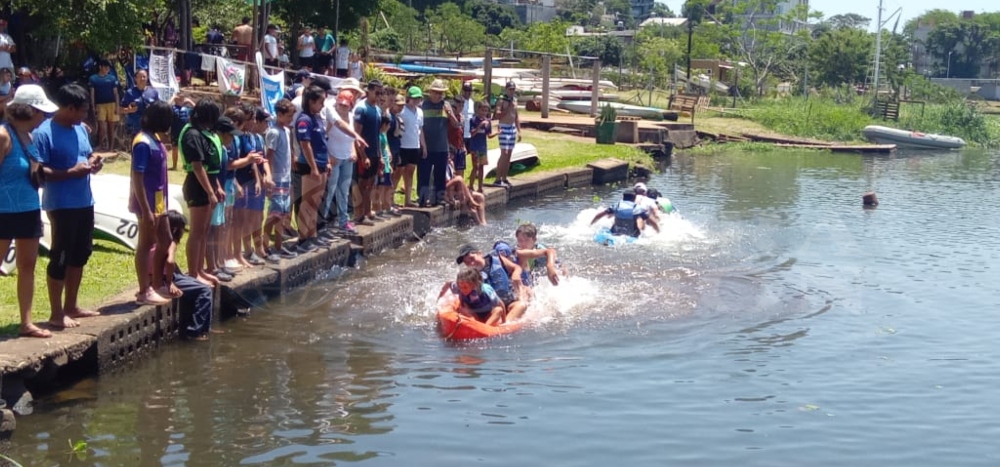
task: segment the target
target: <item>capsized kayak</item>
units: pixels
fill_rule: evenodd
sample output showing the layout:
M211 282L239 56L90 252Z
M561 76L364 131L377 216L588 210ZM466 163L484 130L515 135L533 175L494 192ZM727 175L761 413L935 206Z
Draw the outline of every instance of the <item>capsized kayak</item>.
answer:
M608 246L614 246L634 243L636 241L636 237L625 235L615 235L611 233L610 229L606 228L602 228L595 234L594 241L600 244Z
M450 300L438 307L437 318L441 335L445 338L455 340L466 340L486 338L508 334L520 330L524 324L523 319L515 322L506 323L495 326L490 326L458 311L459 304L457 300Z

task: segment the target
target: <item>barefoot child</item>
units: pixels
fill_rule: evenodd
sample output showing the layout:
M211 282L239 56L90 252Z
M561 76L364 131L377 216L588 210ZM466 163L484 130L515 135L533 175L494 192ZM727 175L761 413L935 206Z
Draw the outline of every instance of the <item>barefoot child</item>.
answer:
M445 201L457 209L468 210L475 221L480 225L486 225L485 210L485 196L481 193L471 192L464 182L463 178L458 175L454 175L446 184Z
M388 215L392 215L396 216L401 214L400 210L392 205L394 196L392 178L392 157L388 145L387 133L391 125L392 117L387 113L385 113L380 123L379 148L381 156L379 161L379 165L376 177L376 184L373 209L379 217L384 217Z
M291 164L290 127L296 111L294 105L288 99L283 99L275 105L276 117L276 125L268 130L265 136L266 157L271 170L273 184L269 193L269 203L267 220L264 226L265 251L269 242L271 247L266 259L273 264L282 258L288 259L295 258L297 254L285 248L282 242L282 231L291 227L291 202L290 195L291 173Z
M488 102L484 101L478 104L476 115L472 117L470 124L470 136L468 151L472 158L473 166L469 181L470 188L474 188L478 180L478 192L483 193L484 168L488 161L487 138L493 138L497 136L492 130L492 124L489 116L490 106Z
M182 273L176 264L175 257L176 249L182 239L188 220L181 214L176 211L168 211L165 217L169 232L170 241L165 252L165 261L163 289L170 291L171 295L180 297L181 324L180 332L183 338L195 340L206 340L209 333L216 332L211 330L213 302L213 295L212 288L202 282Z
M457 275L456 281L445 283L439 294L439 299L448 291L457 296L461 305L458 311L490 326L495 326L503 322L505 313L505 306L492 287L488 284L484 283L480 273L471 267L462 267Z
M168 290L156 289L154 285L162 284L167 245L170 241L166 219L167 181L167 151L157 135L169 131L173 115L170 105L163 101L155 101L146 111L141 120L141 130L135 137L132 144L131 192L129 199L129 211L137 216L138 231L135 264L139 287L136 302L141 305L162 305L170 303L172 297ZM149 260L152 254L152 266Z

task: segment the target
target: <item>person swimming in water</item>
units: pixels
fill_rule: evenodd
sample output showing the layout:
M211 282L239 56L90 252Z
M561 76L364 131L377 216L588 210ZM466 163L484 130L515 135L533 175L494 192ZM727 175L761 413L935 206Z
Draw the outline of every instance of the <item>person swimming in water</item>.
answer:
M590 223L592 225L604 217L613 217L614 223L610 231L614 235L622 235L634 237L639 237L648 223L658 233L659 227L655 219L652 218L647 210L641 207L636 204L636 193L633 191L626 191L623 195L622 200L610 207L606 208L597 214Z

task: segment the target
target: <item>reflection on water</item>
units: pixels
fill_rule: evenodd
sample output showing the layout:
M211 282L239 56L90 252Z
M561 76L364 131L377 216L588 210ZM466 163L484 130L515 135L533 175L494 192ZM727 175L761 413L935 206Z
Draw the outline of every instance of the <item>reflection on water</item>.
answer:
M662 233L641 239L638 244L609 248L591 241L598 226L587 225L598 208L620 199L621 187L585 188L525 201L493 216L489 226L440 229L417 242L366 260L361 268L335 271L311 287L278 298L247 318L223 324L230 332L204 344L172 346L125 374L103 376L38 400L36 415L19 419L13 455L25 465L427 465L538 465L541 458L563 465L763 465L995 465L1000 449L987 441L1000 434L993 395L1000 373L1000 352L993 343L999 331L997 261L1000 224L988 209L998 204L997 155L972 151L867 157L816 153L733 153L676 158L648 183L672 199L684 215L664 219ZM439 340L433 318L436 295L444 281L454 279L456 246L472 241L486 248L498 239L513 241L514 227L525 220L540 226L540 242L557 247L571 274L556 287L542 279L524 331L492 340L452 343ZM871 212L860 209L860 194L876 189L883 204ZM66 439L87 441L86 460L70 455Z

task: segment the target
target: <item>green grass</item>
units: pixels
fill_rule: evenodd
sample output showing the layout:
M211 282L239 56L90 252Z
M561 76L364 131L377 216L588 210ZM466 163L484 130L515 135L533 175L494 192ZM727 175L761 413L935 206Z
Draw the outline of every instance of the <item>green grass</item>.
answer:
M584 138L568 135L549 133L527 129L523 131L522 142L535 145L539 154L539 164L529 167L521 173L538 173L557 170L572 167L583 167L591 162L602 159L612 157L626 161L633 165L639 164L648 167L654 167L655 163L652 157L644 151L628 145L597 145L592 138ZM491 149L498 146L496 140L492 139L489 143Z
M760 100L733 116L751 121L779 134L839 142L863 142L862 129L868 125L880 125L931 133L963 137L970 145L985 147L1000 147L1000 119L987 115L961 101L944 104L927 104L923 107L911 104L901 105L899 122L884 121L870 117L866 112L867 101L860 98L847 99L839 102L831 98L813 97L807 99L796 97Z

